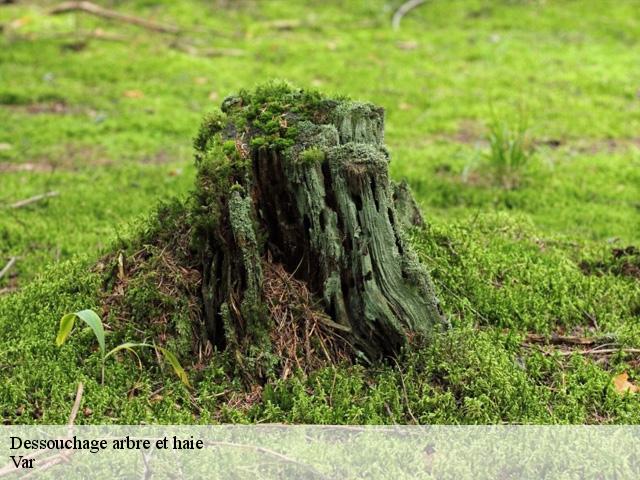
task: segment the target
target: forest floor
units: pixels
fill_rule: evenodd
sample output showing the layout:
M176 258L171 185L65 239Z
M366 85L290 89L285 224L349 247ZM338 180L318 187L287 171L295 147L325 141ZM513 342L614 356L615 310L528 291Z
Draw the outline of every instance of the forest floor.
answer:
M0 411L6 423L66 422L79 380L85 384L84 410L77 423L305 422L318 423L639 423L640 337L640 64L637 60L640 24L633 1L430 1L408 14L396 32L389 21L400 2L222 2L103 1L109 8L180 27L180 34L163 33L79 13L49 15L53 2L21 2L0 7L0 269L14 257L14 264L0 279ZM205 365L183 360L195 386L192 391L150 362L142 371L128 357L108 363L106 385L100 385L98 355L89 332L58 349L53 342L61 315L84 308L99 310L100 277L90 269L111 246L137 231L160 200L186 197L194 184L192 140L205 113L218 107L226 95L272 78L379 104L386 109L386 142L391 152L391 177L409 181L429 226L412 234L413 244L430 272L453 328L422 349L409 351L394 365L340 365L246 389L214 358ZM491 133L507 132L523 153L523 161L505 168L491 146ZM16 202L49 193L48 197L14 208Z

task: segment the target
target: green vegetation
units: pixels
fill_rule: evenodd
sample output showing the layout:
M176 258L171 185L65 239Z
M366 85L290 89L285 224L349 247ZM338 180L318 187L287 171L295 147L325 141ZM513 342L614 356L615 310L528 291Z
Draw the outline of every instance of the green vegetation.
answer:
M90 327L99 343L101 358L101 383L104 384L104 366L106 357L105 336L104 328L100 317L92 310L83 310L65 315L61 318L58 332L55 340L58 347L62 346L72 331L75 324L76 318L80 319Z
M79 423L201 422L436 423L535 422L552 423L640 423L639 394L617 392L610 380L625 371L633 384L640 384L639 356L620 349L640 347L639 226L640 183L638 65L634 48L640 41L634 1L429 1L405 18L398 32L391 30L384 2L315 2L280 2L241 2L232 6L195 2L115 2L113 8L183 26L186 31L179 39L81 15L49 17L41 4L26 2L0 7L0 209L0 268L15 255L16 266L0 280L0 289L19 289L0 296L0 411L6 423L65 423L79 380L86 386ZM286 78L293 83L384 105L392 177L408 179L429 226L411 231L411 242L429 271L453 328L427 346L407 350L396 363L328 366L306 375L300 373L248 389L232 372L233 360L192 343L200 327L192 301L194 266L189 262L184 201L196 178L191 141L204 113L219 106L227 94L266 78ZM172 375L164 375L149 348L139 352L144 371L131 361L115 361L107 368L105 386L100 385L101 356L91 332L80 331L58 350L54 342L60 317L85 308L101 314L112 344L153 339L173 351L190 376L192 391ZM496 124L511 131L494 144L501 153L524 141L514 117L522 106L526 111L530 156L503 156L504 164L522 163L511 189L492 181L491 143L484 125ZM549 345L530 340L533 334L592 338L594 345ZM13 202L52 190L60 194L19 209L7 208ZM123 42L80 35L97 28L125 37ZM287 141L276 125L264 125L273 131L263 142ZM282 31L276 20L297 19L300 24ZM582 352L604 344L609 353ZM120 253L126 275L117 276ZM229 154L237 153L236 144L221 147Z
M522 171L529 161L531 156L531 146L527 137L527 129L526 118L521 114L516 125L512 127L505 121L495 116L490 125L488 138L490 149L488 156L489 165L494 170L494 174L505 188L513 188L517 186Z
M105 370L105 360L110 357L120 352L125 350L135 355L138 360L141 368L142 364L135 350L145 347L156 349L158 353L164 356L166 360L170 363L174 371L185 385L190 386L188 376L173 353L166 349L157 346L144 343L138 343L126 342L115 347L106 353L105 340L105 333L102 321L97 313L92 310L83 310L65 315L61 318L58 332L56 338L56 345L59 347L63 345L73 329L76 318L83 320L93 331L99 344L101 357L101 382L104 386Z
M304 163L316 164L324 160L326 154L322 150L316 147L312 147L304 151L300 155L300 161Z

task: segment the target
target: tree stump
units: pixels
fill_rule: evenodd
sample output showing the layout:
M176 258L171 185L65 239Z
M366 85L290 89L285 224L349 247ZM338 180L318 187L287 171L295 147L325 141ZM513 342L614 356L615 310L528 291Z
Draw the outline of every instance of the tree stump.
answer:
M203 298L208 336L219 349L232 346L246 367L248 358L255 360L256 373L265 374L271 361L270 331L274 328L264 299L264 261L282 265L289 275L306 283L310 292L318 299L333 329L347 340L357 354L371 360L395 354L413 335L428 335L444 321L428 275L404 239L405 223L422 221L408 188L392 184L388 175L389 154L384 145L384 117L382 108L370 104L324 98L319 93L296 90L284 84L268 84L250 93L245 91L224 101L221 113L207 117L195 141L198 171L195 216L197 246L203 266Z

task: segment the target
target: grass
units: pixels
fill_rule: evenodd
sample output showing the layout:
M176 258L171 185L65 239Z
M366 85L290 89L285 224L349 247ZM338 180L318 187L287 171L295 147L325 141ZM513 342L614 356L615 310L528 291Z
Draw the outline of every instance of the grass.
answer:
M531 149L527 135L527 125L525 115L521 112L517 122L512 126L505 120L495 115L489 127L488 140L489 144L488 163L498 181L506 188L514 188L518 185L522 171L527 165L531 158Z
M231 4L197 2L113 2L113 8L183 26L187 32L177 40L172 37L80 15L47 16L47 2L26 2L0 7L0 192L0 269L13 255L19 258L11 274L0 279L0 287L19 291L0 296L0 411L6 423L65 423L78 381L85 382L84 412L78 423L179 423L224 421L247 422L270 421L326 423L483 423L506 422L581 423L639 423L638 397L616 393L610 380L625 370L633 383L640 383L638 355L619 353L603 356L546 354L553 347L521 345L527 333L611 336L621 347L640 347L640 287L615 250L639 244L640 188L638 65L633 52L640 40L640 27L632 1L493 2L475 1L427 2L404 19L398 33L389 28L391 12L384 2L243 2ZM432 274L453 330L421 350L408 352L394 365L331 367L246 392L226 369L224 357L197 368L181 359L195 387L192 393L147 357L143 373L130 360L112 363L103 388L97 376L100 359L90 332L81 332L59 350L53 344L58 321L64 313L90 308L100 311L101 275L90 271L100 253L131 238L160 200L186 196L194 181L191 145L202 115L219 104L227 94L269 78L285 78L297 84L378 103L386 108L386 141L392 153L391 176L408 179L430 226L412 234L412 241ZM492 162L518 171L515 189L484 180L493 173ZM131 325L107 335L109 345L146 339ZM21 209L4 208L15 201L55 189L60 195ZM520 107L527 111L527 135L533 151L526 163L517 120ZM127 41L83 40L77 32L99 29L125 37ZM300 25L282 31L274 21L297 19ZM242 50L242 56L221 54L226 49Z

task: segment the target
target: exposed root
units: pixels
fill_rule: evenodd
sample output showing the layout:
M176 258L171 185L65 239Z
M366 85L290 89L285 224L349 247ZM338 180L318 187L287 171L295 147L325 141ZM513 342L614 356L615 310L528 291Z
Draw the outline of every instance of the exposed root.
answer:
M288 378L296 370L306 373L323 366L351 360L352 347L340 334L338 327L322 310L314 299L305 282L298 280L286 271L282 265L263 260L264 281L263 290L266 304L275 324L271 334L271 338L275 353L281 358L281 378Z

